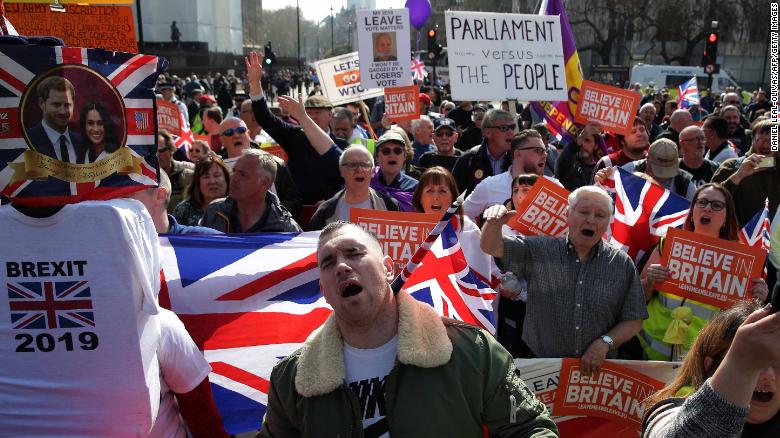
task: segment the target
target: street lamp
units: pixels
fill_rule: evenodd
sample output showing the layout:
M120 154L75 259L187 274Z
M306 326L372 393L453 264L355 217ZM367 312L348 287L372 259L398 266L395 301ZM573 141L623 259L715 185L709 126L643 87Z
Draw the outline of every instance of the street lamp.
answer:
M352 50L352 36L351 38L352 32L351 27L353 23L350 21L348 24L348 51L346 52L351 52Z
M334 39L334 21L333 10L333 6L331 5L330 9L331 29L331 56L334 56L335 52Z

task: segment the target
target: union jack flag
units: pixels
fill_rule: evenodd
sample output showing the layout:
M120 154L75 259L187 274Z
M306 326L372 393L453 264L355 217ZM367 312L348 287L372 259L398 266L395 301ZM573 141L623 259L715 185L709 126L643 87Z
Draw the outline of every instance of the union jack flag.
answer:
M160 304L176 312L212 367L210 378L213 393L227 430L232 434L259 429L267 405L270 374L273 367L279 360L300 348L310 333L321 325L332 312L319 290L319 271L316 261L316 248L319 232L304 232L230 236L194 236L170 235L161 237L164 282L160 295ZM413 296L429 303L446 315L470 321L492 321L492 315L485 312L490 308L480 302L496 293L485 289L486 284L470 273L453 232L446 230L447 243L438 243L408 281ZM435 276L435 280L426 280L425 275ZM466 307L479 303L474 311ZM456 287L463 291L459 296Z
M657 244L661 236L665 236L668 229L683 226L690 204L688 200L660 186L633 174L621 168L617 168L611 179L607 180L605 184L608 190L614 191L615 199L615 210L608 234L608 241L614 246L624 251L636 262L640 260L646 252Z
M768 253L770 250L770 230L769 207L769 202L767 197L764 208L757 212L754 216L742 229L739 234L740 241L745 244L756 248L760 248Z
M681 84L678 88L678 93L677 102L679 108L684 109L696 105L700 103L696 77L694 76L689 80Z
M181 136L175 135L171 135L174 142L176 148L183 152L188 159L190 158L190 152L195 139L193 134L183 114L179 112L180 123L181 129Z
M419 53L417 54L411 65L412 75L413 79L416 80L422 81L428 74L424 64L420 59Z
M73 281L49 282L29 282L7 283L12 329L45 329L95 327L95 320L90 289L87 281Z
M156 129L154 88L158 74L165 68L167 60L153 56L74 47L26 46L0 46L0 114L7 114L10 121L10 128L0 134L0 193L29 205L38 206L59 205L93 199L111 199L143 188L157 185ZM28 148L25 131L31 126L21 126L20 120L27 109L34 107L28 103L20 108L21 101L34 102L36 98L35 90L27 90L28 86L35 84L39 74L44 74L54 66L78 65L80 69L91 72L95 78L101 77L109 83L104 88L84 86L84 78L76 86L74 117L68 126L71 132L79 133L78 114L80 108L87 100L108 101L102 90L113 89L124 107L124 113L116 115L122 121L125 143L134 159L140 160L141 173L115 174L97 183L72 183L51 177L44 179L21 179L13 182L14 170L9 163L24 164L24 153Z

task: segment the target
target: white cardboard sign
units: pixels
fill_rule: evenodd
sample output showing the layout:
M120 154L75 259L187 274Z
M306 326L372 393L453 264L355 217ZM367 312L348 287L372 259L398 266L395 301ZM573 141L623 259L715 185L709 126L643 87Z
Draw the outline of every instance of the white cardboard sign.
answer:
M315 63L319 79L322 86L323 93L326 95L333 105L340 105L345 103L383 95L382 88L366 89L361 85L360 65L357 51L350 53L322 60Z
M411 68L409 10L405 8L399 9L369 10L357 10L357 28L359 51L361 63L361 83L368 88L396 87L413 84L409 73Z
M559 17L521 14L445 11L445 20L451 90L454 100L494 100L515 99L525 101L563 101L568 99L565 67Z

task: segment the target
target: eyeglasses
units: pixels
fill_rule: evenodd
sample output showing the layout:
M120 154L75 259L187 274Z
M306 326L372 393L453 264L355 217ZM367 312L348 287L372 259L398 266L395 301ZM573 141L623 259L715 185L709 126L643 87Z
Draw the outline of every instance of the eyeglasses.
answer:
M240 126L239 127L233 128L229 128L224 131L223 131L221 135L229 137L234 135L234 133L242 134L246 133L248 129L246 127Z
M502 132L507 132L511 130L514 130L515 126L514 124L511 124L507 125L498 125L487 127L490 128L494 128L499 130Z
M455 133L451 131L440 131L435 133L435 136L442 137L447 137L447 138L451 137L456 134Z
M548 153L547 149L540 147L528 147L524 148L518 148L517 150L521 151L528 150L532 150L535 152L539 155L547 154Z
M403 148L399 147L395 147L397 148L384 148L380 149L380 151L383 155L388 156L392 154L399 155L403 153L404 152Z
M710 200L703 198L698 198L695 203L696 207L704 209L709 206L712 211L719 211L723 210L726 206L725 202L714 200Z
M373 167L371 163L365 162L345 162L347 163L342 163L341 166L351 170L362 169L367 170L372 168Z

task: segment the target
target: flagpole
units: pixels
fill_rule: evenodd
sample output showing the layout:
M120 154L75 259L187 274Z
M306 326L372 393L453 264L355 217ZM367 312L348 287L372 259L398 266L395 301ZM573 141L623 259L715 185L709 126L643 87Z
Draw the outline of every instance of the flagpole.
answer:
M394 294L397 294L425 256L429 251L435 241L437 240L447 224L463 202L465 198L465 193L461 193L444 214L441 219L419 247L400 274L395 278L391 284L391 288Z

